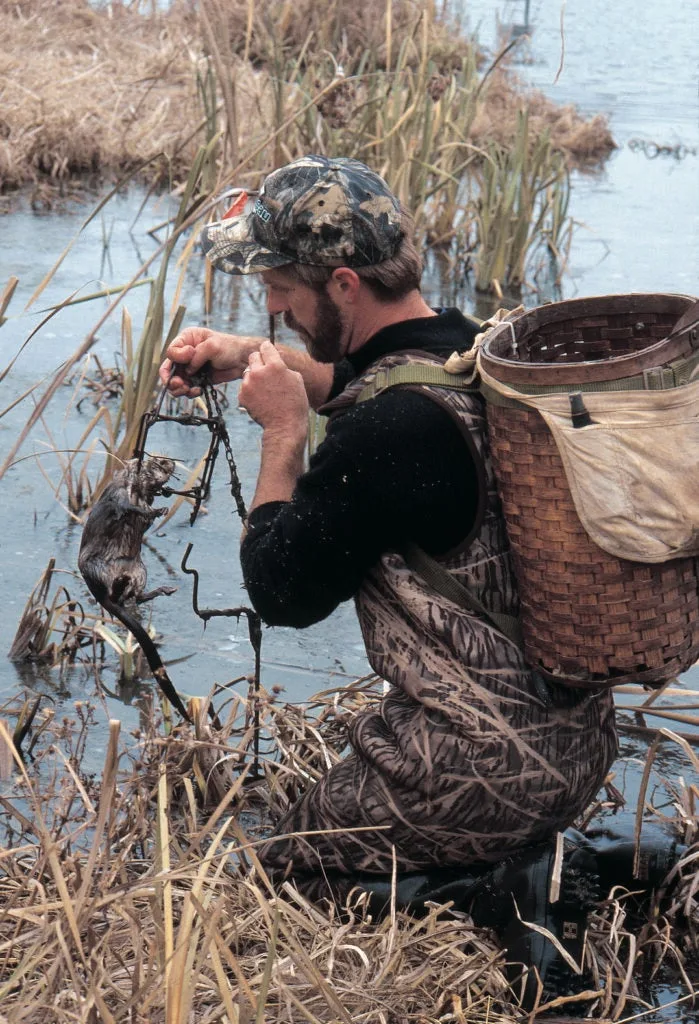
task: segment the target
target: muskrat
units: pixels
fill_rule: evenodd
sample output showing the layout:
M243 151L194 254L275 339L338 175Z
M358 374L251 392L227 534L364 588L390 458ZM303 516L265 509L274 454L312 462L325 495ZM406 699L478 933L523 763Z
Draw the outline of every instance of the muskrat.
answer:
M139 466L139 459L131 458L114 475L91 510L83 530L78 560L78 567L89 589L98 602L133 634L144 652L149 665L164 694L184 718L189 721L189 716L167 673L154 643L144 627L123 605L128 602L143 603L160 594L172 594L177 588L163 586L145 594L147 571L141 556L141 547L144 533L154 520L166 513L167 508L153 508L151 502L174 471L174 461L164 457L150 457Z

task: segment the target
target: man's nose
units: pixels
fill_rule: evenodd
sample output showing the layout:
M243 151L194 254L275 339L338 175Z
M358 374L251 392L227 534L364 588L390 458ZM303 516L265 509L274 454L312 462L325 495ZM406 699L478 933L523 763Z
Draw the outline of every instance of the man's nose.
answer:
M270 315L277 315L284 312L288 309L288 302L281 296L268 292L266 300L267 304L267 310Z

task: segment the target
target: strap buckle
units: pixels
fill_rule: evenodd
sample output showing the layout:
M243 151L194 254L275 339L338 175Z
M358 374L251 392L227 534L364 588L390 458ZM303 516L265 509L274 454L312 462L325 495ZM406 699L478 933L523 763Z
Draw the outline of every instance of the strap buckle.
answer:
M665 390L674 388L676 385L675 373L671 366L658 366L642 370L642 374L645 390Z

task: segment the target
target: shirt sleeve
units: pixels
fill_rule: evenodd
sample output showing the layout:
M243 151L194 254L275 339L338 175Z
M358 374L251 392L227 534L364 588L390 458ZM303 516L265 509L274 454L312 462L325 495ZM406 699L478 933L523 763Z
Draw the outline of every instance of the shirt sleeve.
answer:
M471 529L477 505L477 475L468 446L452 417L428 397L406 389L395 389L353 408L329 424L327 436L309 462L309 469L298 480L291 501L266 503L252 511L241 550L243 577L252 604L267 624L305 627L329 615L339 603L352 597L383 552L400 549L410 540L434 554L452 549Z

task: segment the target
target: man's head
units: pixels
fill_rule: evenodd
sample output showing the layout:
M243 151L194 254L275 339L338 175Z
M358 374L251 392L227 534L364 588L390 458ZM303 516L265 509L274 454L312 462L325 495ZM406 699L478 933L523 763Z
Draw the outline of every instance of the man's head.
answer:
M350 158L330 158L310 155L293 162L267 175L253 209L205 228L202 239L205 252L216 267L232 274L250 274L290 264L330 267L347 266L355 269L383 262L396 254L403 236L401 205L381 177L361 162Z
M286 324L299 333L313 357L324 362L338 359L366 333L356 322L356 315L370 317L367 307L377 303L388 307L419 291L423 263L412 240L413 220L382 178L364 164L354 159L306 156L274 171L265 179L256 202L202 231L203 250L215 267L231 274L262 273L268 290L268 307L273 314L283 312ZM357 296L357 288L363 289L361 303Z

